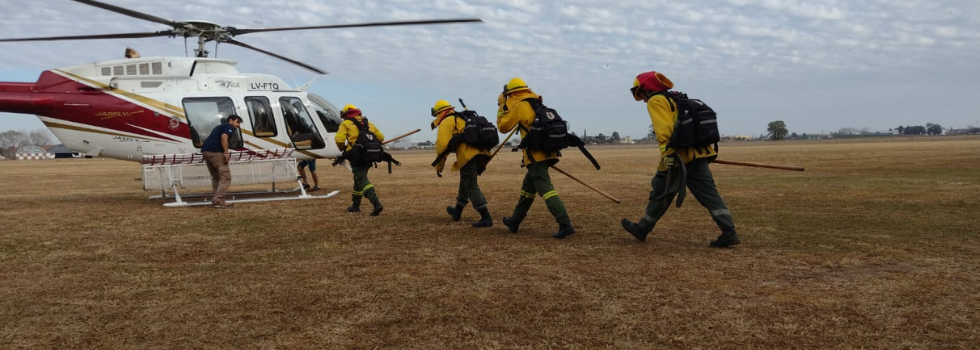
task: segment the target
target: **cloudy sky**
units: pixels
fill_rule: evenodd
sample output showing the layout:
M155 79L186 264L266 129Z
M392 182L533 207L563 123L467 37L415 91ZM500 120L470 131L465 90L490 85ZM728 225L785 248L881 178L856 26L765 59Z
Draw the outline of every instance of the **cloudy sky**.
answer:
M429 1L382 0L191 0L173 1L103 0L109 3L173 20L204 20L240 28L295 26L403 20L480 17L485 23L248 34L236 39L330 71L324 77L255 52L228 45L218 48L218 57L238 59L241 72L274 74L297 86L317 78L310 89L338 105L356 104L389 136L429 125L429 107L437 100L463 98L471 108L491 117L496 111L496 96L509 78L521 77L580 132L645 136L650 122L643 105L633 100L628 91L636 74L651 70L662 71L677 84L674 88L704 100L719 113L721 132L730 135L760 135L770 121L784 120L792 133L827 133L846 127L886 130L901 125L923 125L928 122L959 128L980 124L980 1L974 0L723 0L701 1L631 0L608 1L442 0ZM0 36L8 38L155 31L169 28L67 0L0 1ZM66 42L0 43L0 81L34 81L42 70L122 57L125 46L135 47L145 56L184 55L184 40L168 38ZM36 117L0 114L0 130L42 128ZM415 140L433 139L435 134L425 129Z

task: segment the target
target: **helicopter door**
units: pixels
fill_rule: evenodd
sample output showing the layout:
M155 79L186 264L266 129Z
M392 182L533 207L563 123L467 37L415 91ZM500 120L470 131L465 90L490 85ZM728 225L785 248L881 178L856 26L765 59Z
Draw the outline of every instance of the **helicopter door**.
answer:
M311 116L303 104L302 100L297 97L280 97L279 102L287 130L288 135L296 148L301 150L312 149L321 149L325 147L325 144L315 125Z
M201 148L204 140L208 137L214 128L227 121L227 117L234 114L235 108L231 98L223 97L205 97L201 98L186 98L182 100L190 131L190 137L195 148ZM245 147L243 141L241 134L241 130L239 127L229 140L229 148L233 149Z
M254 136L261 138L274 137L278 135L278 131L272 111L269 99L265 97L246 97L245 102L252 125L252 132Z

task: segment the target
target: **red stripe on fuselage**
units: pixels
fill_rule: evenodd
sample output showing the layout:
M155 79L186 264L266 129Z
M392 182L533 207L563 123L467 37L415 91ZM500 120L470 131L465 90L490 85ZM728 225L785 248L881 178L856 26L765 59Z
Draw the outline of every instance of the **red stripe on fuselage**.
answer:
M160 113L111 94L100 88L87 85L46 70L38 80L33 100L33 106L36 114L56 119L109 129L121 132L145 136L155 139L167 139L174 142L185 142L181 139L188 139L190 134L187 124L179 121L177 117ZM178 121L175 127L171 127L174 119Z

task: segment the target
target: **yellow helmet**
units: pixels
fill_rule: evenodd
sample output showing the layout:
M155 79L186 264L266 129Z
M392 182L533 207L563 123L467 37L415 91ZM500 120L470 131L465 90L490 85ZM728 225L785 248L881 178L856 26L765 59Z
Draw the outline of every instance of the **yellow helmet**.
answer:
M521 78L515 77L510 80L504 87L504 95L519 91L529 90L529 88L525 82Z
M358 115L361 115L361 111L355 106L351 104L347 104L341 111L341 116L346 118L355 117Z
M444 100L438 100L434 105L431 110L431 114L434 118L435 117L442 112L448 109L454 109L454 105L453 107L448 101Z

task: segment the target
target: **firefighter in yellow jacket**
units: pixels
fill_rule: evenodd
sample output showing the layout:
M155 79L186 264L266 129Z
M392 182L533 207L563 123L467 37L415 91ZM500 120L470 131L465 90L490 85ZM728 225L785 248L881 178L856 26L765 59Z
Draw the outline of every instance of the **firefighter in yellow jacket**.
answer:
M526 217L536 195L540 195L545 201L547 207L559 225L559 230L551 237L558 238L565 238L575 232L565 207L551 181L549 173L550 166L557 163L559 155L555 152L549 152L538 150L525 149L523 153L524 157L523 164L528 169L524 178L518 202L511 216L502 218L503 223L511 232L516 233L522 220ZM504 87L504 91L498 98L498 115L497 120L498 130L502 133L508 133L515 128L520 128L521 138L525 137L535 118L535 112L527 99L540 99L539 95L535 94L521 78L513 78ZM534 158L533 163L529 156Z
M456 159L452 166L451 171L459 171L460 175L459 187L455 207L448 205L447 210L453 221L460 221L463 210L468 203L472 202L474 208L481 216L480 220L471 224L475 227L490 227L494 224L488 209L487 201L478 184L478 177L484 168L489 159L489 152L463 142L451 144L454 136L462 134L467 122L455 112L455 107L445 100L438 100L432 109L432 116L436 118L432 125L438 129L436 145L436 154L443 155L451 146L455 148ZM442 156L435 165L436 171L441 176L447 158Z
M706 208L722 232L718 238L709 244L713 247L727 247L739 244L732 216L716 188L709 166L710 162L717 156L717 151L711 146L693 148L689 147L668 148L678 116L678 109L674 100L663 95L674 86L671 80L659 72L652 71L639 74L634 81L631 91L635 99L646 103L661 154L657 173L651 181L652 189L644 216L636 223L624 218L621 222L622 227L639 241L644 241L670 206L677 192L670 192L667 187L668 177L673 175L686 176L686 184L700 204ZM679 170L682 163L687 174Z
M368 131L374 134L379 142L384 142L384 136L371 122L366 120L358 108L349 104L342 109L341 114L344 120L340 125L335 137L335 141L339 149L346 154L350 154L360 135L359 125L363 127L366 121ZM361 197L366 197L374 207L369 216L378 216L384 208L377 195L375 188L368 178L368 172L373 164L356 159L349 159L352 171L354 183L352 197L352 205L347 208L347 212L360 212Z

